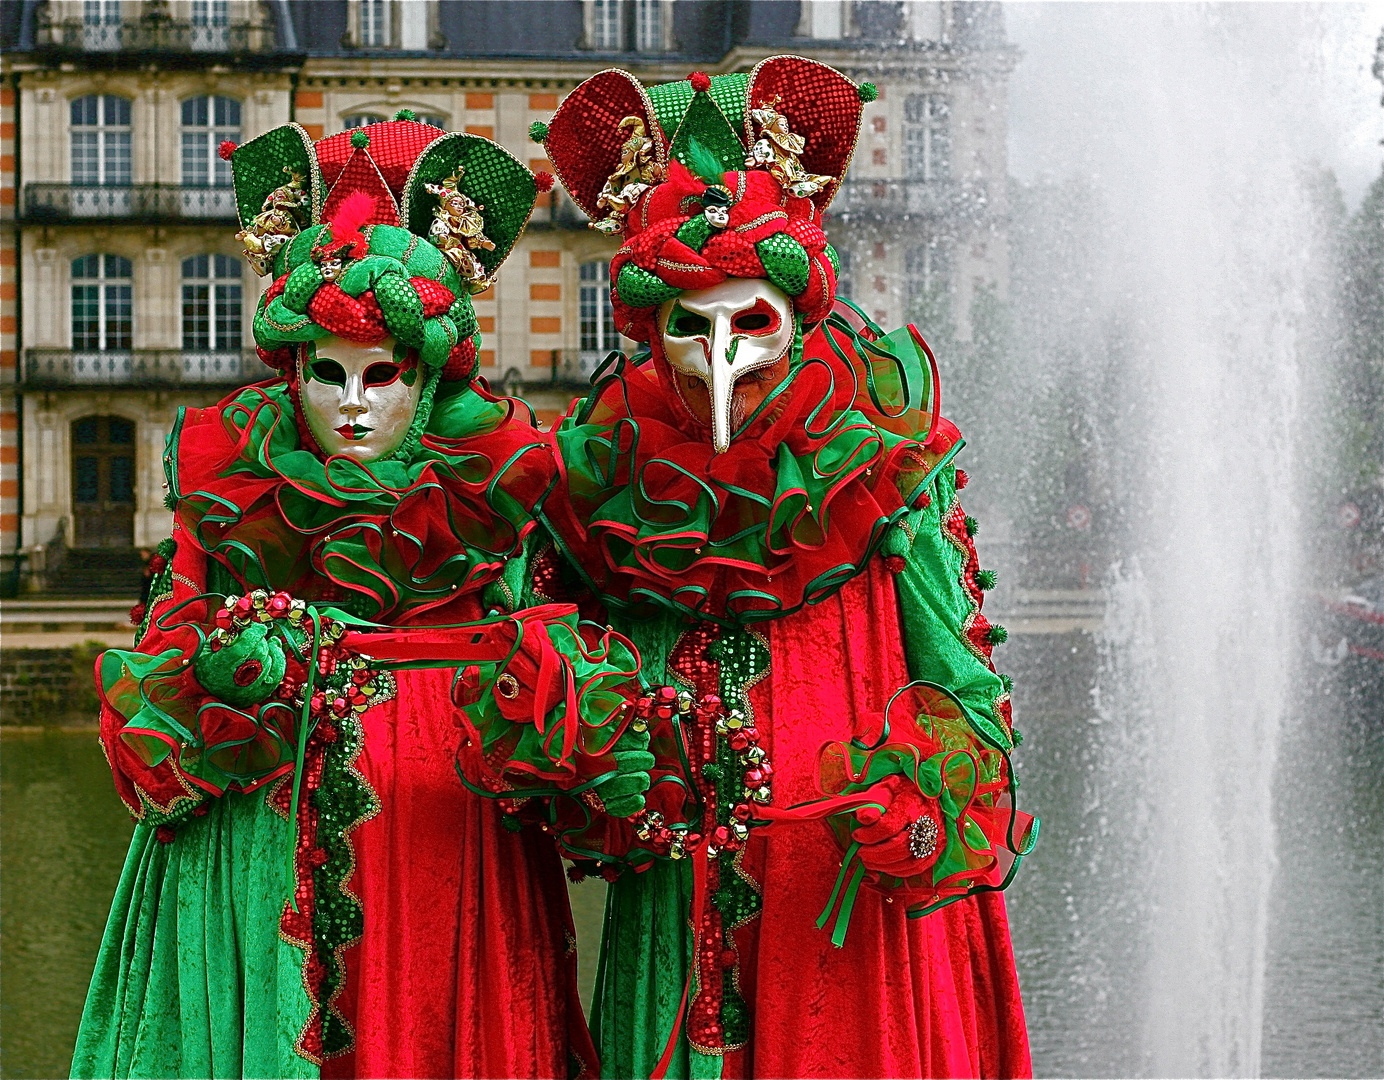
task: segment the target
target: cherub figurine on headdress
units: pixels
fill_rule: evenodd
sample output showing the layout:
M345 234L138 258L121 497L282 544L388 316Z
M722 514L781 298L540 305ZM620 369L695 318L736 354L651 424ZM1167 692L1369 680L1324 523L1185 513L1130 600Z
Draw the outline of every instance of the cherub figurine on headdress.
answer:
M599 208L609 211L611 216L591 222L591 227L603 232L614 233L622 230L625 217L645 191L665 178L663 170L657 159L654 141L648 136L644 120L632 115L621 119L618 130L630 132L630 137L621 145L619 165L609 177L596 201Z
M427 184L425 190L440 197L428 237L454 265L459 275L473 292L482 292L491 283L484 268L473 252L477 250L495 250L495 244L484 234L483 205L478 205L456 188L463 171L459 167L456 173L437 184Z
M236 239L242 243L247 260L258 275L263 276L269 273L275 255L280 248L301 231L309 215L309 195L303 190L304 175L285 166L282 171L289 175L289 181L271 191L264 201L262 211L254 217L248 226L236 233Z
M745 164L750 167L766 167L789 194L799 197L810 197L822 191L833 182L833 177L808 173L801 166L799 158L807 146L803 136L793 133L785 116L776 109L782 99L775 95L749 111L751 118L759 128L761 137L754 143L745 159Z

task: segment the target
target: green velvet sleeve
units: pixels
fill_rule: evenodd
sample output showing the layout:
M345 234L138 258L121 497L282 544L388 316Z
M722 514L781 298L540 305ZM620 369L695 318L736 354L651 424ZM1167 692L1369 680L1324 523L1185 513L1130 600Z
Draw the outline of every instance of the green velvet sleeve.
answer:
M886 555L892 547L904 562L896 578L905 651L910 678L940 685L958 697L971 711L978 727L1007 753L1014 742L1007 718L1008 680L994 671L985 657L985 650L973 641L973 629L979 614L979 592L970 590L964 580L970 542L946 527L957 500L955 467L949 463L940 468L931 485L929 506L913 513L893 529L901 531L886 544Z

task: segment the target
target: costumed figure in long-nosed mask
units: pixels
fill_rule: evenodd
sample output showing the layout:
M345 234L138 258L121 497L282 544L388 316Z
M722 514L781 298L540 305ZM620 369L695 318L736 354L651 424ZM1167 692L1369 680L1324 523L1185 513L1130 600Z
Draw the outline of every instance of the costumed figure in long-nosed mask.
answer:
M560 473L539 514L552 543L533 563L531 598L575 601L635 641L646 669L676 688L645 709L655 762L645 810L632 818L554 809L553 827L578 866L612 877L593 1026L605 1076L803 1077L1023 1076L1031 1065L1002 892L1036 835L1036 821L1016 808L1008 679L994 671L990 652L1006 635L980 612L994 574L978 567L971 520L958 503L960 433L939 414L936 363L913 327L886 334L836 296L838 261L822 230L822 213L845 174L872 89L812 60L780 55L741 73L646 88L625 72L605 71L575 89L547 125L535 127L565 188L596 223L623 238L610 269L616 326L646 351L612 360L553 432ZM614 213L600 199L625 166L610 116L639 116L664 177Z

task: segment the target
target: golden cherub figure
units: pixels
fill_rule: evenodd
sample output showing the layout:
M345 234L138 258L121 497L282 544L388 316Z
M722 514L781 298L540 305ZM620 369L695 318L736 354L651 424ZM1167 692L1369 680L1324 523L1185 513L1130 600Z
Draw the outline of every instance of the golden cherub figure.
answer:
M615 171L610 175L596 201L596 206L609 212L605 218L591 223L591 227L607 233L623 232L625 218L644 191L664 178L662 166L658 162L654 140L648 136L646 125L641 118L631 115L620 120L618 127L621 132L629 131L629 136L620 148L620 161Z
M303 189L304 176L285 166L283 171L289 175L288 182L272 190L263 202L261 212L254 217L249 225L236 234L236 239L241 241L247 260L258 276L265 276L271 272L274 256L279 249L301 231L308 195Z
M745 162L749 167L765 167L789 194L799 197L809 197L821 191L833 182L833 177L808 173L802 168L799 158L806 148L806 138L791 132L787 118L777 110L782 98L776 95L751 110L751 118L758 126L761 136L752 146Z
M474 253L478 250L495 250L495 244L484 233L483 205L478 204L456 188L464 170L459 167L455 173L438 184L427 183L425 190L440 197L429 232L429 238L453 264L461 278L468 283L471 292L481 292L490 285L486 270Z

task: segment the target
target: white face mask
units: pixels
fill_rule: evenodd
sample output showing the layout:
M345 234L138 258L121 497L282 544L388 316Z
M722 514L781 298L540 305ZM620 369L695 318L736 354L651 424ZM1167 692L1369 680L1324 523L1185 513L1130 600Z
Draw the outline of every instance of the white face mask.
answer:
M305 357L299 360L299 397L308 427L326 456L342 455L365 463L385 456L401 446L416 413L424 379L420 363L395 359L395 339L387 338L375 345L362 345L332 336L308 344ZM402 359L406 353L400 346L399 355Z
M685 292L660 306L659 325L665 354L672 369L692 387L700 380L709 396L709 418L714 449L719 453L728 450L732 433L785 375L795 330L792 302L783 291L765 279L731 278L712 288ZM760 378L738 386L740 379L759 371ZM705 411L695 400L687 400L695 415ZM778 378L771 379L767 368L774 368Z

